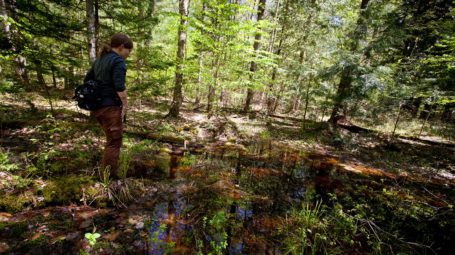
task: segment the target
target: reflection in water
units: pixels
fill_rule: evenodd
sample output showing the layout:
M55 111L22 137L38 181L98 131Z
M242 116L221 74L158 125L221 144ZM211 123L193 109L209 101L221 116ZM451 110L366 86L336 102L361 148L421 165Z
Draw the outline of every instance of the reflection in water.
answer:
M242 221L247 217L238 217L238 213L242 213L244 210L238 204L237 200L234 200L230 206L229 213L229 219L227 229L227 245L229 254L243 254L244 245L243 234L239 237L235 235L235 230L233 225L235 225L230 222L235 222L237 219ZM238 188L240 185L239 177L241 176L241 168L240 153L237 153L237 157L235 159L235 166L234 170L235 178L233 181Z
M173 192L165 195L167 199L154 207L149 232L150 239L149 254L191 254L200 251L204 254L214 251L210 241L221 240L220 231L225 231L227 246L224 254L239 254L264 253L279 254L279 240L273 239L280 221L293 206L299 205L305 195L307 185L305 181L315 176L308 173L308 162L304 162L299 153L288 148L274 147L270 141L266 140L251 144L248 151L256 153L251 154L245 153L243 146L231 145L223 145L196 157L188 168L188 158L176 148L173 149L168 160L169 172L168 180L172 182ZM214 227L210 221L219 210L226 212L224 230L218 230L214 232ZM233 193L240 194L233 197L228 195ZM186 168L179 166L184 161ZM203 246L198 246L199 241Z
M175 210L174 203L171 201L169 201L168 204L168 221L166 225L166 239L165 239L168 244L171 242L171 230L173 225L175 225L175 220L176 215L175 214Z
M164 222L168 217L168 203L161 203L156 205L153 214L152 222L149 229L150 240L148 241L150 242L148 254L154 255L158 255L165 254L166 250L167 243L165 242L166 238L166 230L167 226Z
M189 226L182 221L181 216L182 210L189 206L184 203L184 199L180 198L181 199L170 200L166 202L158 203L155 207L151 217L152 221L148 230L149 234L149 245L150 249L148 254L153 255L169 254L170 251L175 250L176 246L181 246L181 239L189 229Z
M169 179L175 179L178 165L179 159L180 157L176 155L172 154L171 153L170 164Z

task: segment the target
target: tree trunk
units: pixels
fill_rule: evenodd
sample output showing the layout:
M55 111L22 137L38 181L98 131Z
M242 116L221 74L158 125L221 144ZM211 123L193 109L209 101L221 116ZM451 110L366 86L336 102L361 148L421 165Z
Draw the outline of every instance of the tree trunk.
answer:
M90 63L94 62L96 58L96 24L95 5L94 0L86 0L86 7L87 29L88 50L88 54Z
M52 75L53 87L56 88L57 88L57 83L55 73L55 67L52 67Z
M147 10L147 18L152 17L155 13L155 1L157 0L149 0L149 4ZM152 36L152 31L149 31L147 34L146 39L145 37L144 43L145 47L149 47L150 46L153 39Z
M343 116L342 112L345 107L344 102L351 92L352 80L353 80L352 73L354 69L354 63L345 67L342 71L340 82L338 86L333 109L330 117L329 122L335 125L339 119ZM350 50L353 54L357 51L360 39L364 37L366 33L366 10L368 6L369 0L361 0L360 13L357 22L356 28L351 37L353 41L350 46Z
M420 137L425 126L425 125L427 122L432 112L432 108L431 107L427 115L427 116L424 121L424 122L421 127L418 137Z
M307 24L304 29L304 37L302 38L301 47L299 55L299 67L302 67L305 59L306 58L306 54L305 45L309 36L309 33L310 25L312 21L314 16L314 12L310 12L307 18L305 23ZM300 99L302 95L300 93L303 89L303 79L301 74L300 72L298 73L296 81L299 85L296 96L296 102L297 100L300 105ZM315 4L315 1L312 1L311 4ZM296 109L297 107L293 108Z
M276 32L274 28L272 35L272 40L269 48L270 52L276 54L274 55L279 56L281 55L282 45L284 41L285 37L284 36L284 32L286 31L287 19L287 13L289 1L286 1L284 8L284 11L282 25L280 33L278 46L276 50L274 50L274 44ZM269 85L267 96L267 114L270 115L274 113L274 106L276 98L273 95L273 90L277 76L277 68L278 70L277 66L273 67L271 81ZM280 2L278 0L277 4L276 13L275 19L278 15L278 7Z
M273 53L274 51L274 43L276 39L276 34L277 30L278 29L274 28L271 35L271 38L269 46L269 52ZM275 14L273 18L274 20L274 22L276 22L278 17L280 5L281 4L281 0L277 0L275 4Z
M450 123L452 120L452 116L453 110L455 107L455 103L448 103L444 105L444 107L443 112L441 116L441 120L447 123Z
M2 22L0 23L2 27L3 35L0 37L2 45L1 44L1 49L9 49L13 48L13 44L11 38L11 34L10 27L9 23L5 22L3 22L5 20L7 20L8 16L5 0L0 0L0 15L4 17L0 19Z
M15 71L18 78L22 84L24 84L27 89L30 89L30 80L28 72L26 68L26 58L20 55L15 58L16 66Z
M402 110L402 106L400 103L399 110L394 126L394 128L392 133L392 137L394 137L396 131L400 118Z
M251 103L254 96L254 92L252 88L250 86L247 90L247 94L243 111L245 112L245 113L249 111L251 107ZM258 7L257 19L257 23L258 23L263 19L265 11L266 4L266 0L259 0ZM261 35L261 33L256 33L255 38L255 39L253 46L254 52L256 55L260 47ZM252 82L254 77L253 76L257 69L257 64L255 61L251 61L250 66L250 82Z
M272 112L276 112L277 107L278 108L282 95L282 94L284 90L284 81L282 81L280 85L280 86L277 97L276 96L276 100L274 100L274 102Z
M437 108L437 106L432 104L426 103L424 105L424 109L420 112L419 119L425 119L429 117L430 112L436 108ZM430 117L432 117L431 115Z
M199 51L198 57L199 55L198 64L199 64L197 82L196 93L195 102L196 108L200 103L201 97L199 92L202 85L202 79L203 61L204 55L202 51ZM205 14L207 6L207 4L204 0L202 7L202 15L201 19L203 23L205 19Z
M203 64L203 60L202 51L199 55L199 57L198 64L199 64L197 80L196 90L195 101L194 103L196 107L200 104L201 97L200 94L200 88L202 85L202 74Z
M304 121L306 120L306 116L309 102L309 92L311 85L312 78L310 77L308 81L307 87L306 90L305 104L304 111L303 119Z
M95 56L99 53L100 49L100 45L99 41L100 35L100 30L99 13L99 0L95 0L94 4L95 18Z
M342 72L341 78L337 90L334 105L329 121L330 122L334 124L345 114L341 113L345 111L345 109L344 100L349 96L352 80L351 72L352 74L352 67L345 67Z
M267 115L270 115L274 113L273 109L274 102L275 104L276 97L273 96L273 89L277 74L277 67L273 67L271 81L269 84L268 92L267 97Z
M15 69L16 76L19 82L25 85L26 89L30 89L30 81L27 69L26 68L26 58L20 55L18 55L14 60L16 64ZM13 36L12 34L10 25L6 22L1 22L2 30L5 38L4 38L6 46L14 52L20 54L21 48L19 41L13 40ZM5 20L9 17L8 14L8 9L12 10L12 19L16 19L14 10L16 10L15 3L11 1L12 6L8 6L8 1L0 0L0 14L4 18L0 20Z
M325 113L328 107L327 106L328 101L329 99L329 95L327 94L323 104L323 110L321 116L321 121L320 119L321 123L324 119L325 115Z
M215 89L210 83L208 87L208 91L207 100L208 98L207 107L207 113L210 114L212 110L213 103L215 94Z
M65 90L69 88L69 80L67 76L68 75L64 75L63 77L64 81L64 90Z
M225 105L224 103L225 101L225 89L223 88L221 88L219 99L219 102L222 107L226 106Z
M301 99L299 88L297 91L297 95L293 102L292 107L290 112L292 113L296 111L300 108Z
M215 95L216 91L216 87L217 89L219 86L219 77L221 62L221 55L219 54L217 54L217 60L215 65L214 82L214 88L213 92ZM218 109L219 102L217 101L215 105ZM217 98L220 100L221 98L222 97Z
M38 82L43 88L49 103L52 115L53 113L54 115L54 111L52 99L50 94L49 89L47 85L44 77L42 68L41 63L38 62L37 65L37 70L36 68Z
M414 119L417 118L418 113L420 106L422 102L422 97L417 97L419 98L413 98L412 101L412 110L411 112L412 116Z
M215 67L214 74L213 73L214 81L214 85L210 84L209 83L208 93L207 112L209 115L210 116L212 112L213 108L213 102L215 98L215 95L216 89L218 86L219 69L220 65L220 54L217 54L216 57L215 61L213 66Z
M178 45L177 56L176 63L177 61L175 76L175 83L173 97L173 101L168 115L171 117L178 117L181 105L183 101L182 86L183 88L183 74L185 55L185 48L187 36L188 11L189 7L189 0L179 0L180 25L178 31Z

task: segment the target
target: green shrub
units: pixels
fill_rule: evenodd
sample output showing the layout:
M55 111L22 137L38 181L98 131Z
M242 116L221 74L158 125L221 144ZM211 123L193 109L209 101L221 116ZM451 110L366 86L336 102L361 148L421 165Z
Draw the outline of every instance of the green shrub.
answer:
M4 151L0 149L0 171L4 171L13 172L19 169L19 165L14 163L11 163L10 159L10 155L9 152Z

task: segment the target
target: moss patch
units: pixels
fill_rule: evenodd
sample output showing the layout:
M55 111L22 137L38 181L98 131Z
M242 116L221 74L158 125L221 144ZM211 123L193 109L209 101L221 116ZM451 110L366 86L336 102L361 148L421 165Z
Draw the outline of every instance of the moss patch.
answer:
M82 187L88 187L95 182L89 177L85 176L81 177L77 176L69 176L50 180L49 182L43 190L43 194L45 202L50 203L57 203L59 204L74 201L74 202L79 201L82 197Z

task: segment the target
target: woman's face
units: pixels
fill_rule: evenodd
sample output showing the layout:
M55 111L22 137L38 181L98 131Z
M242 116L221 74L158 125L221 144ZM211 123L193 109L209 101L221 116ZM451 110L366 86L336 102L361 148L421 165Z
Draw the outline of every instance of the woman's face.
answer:
M123 44L122 45L117 48L116 47L116 51L123 59L127 59L131 53L132 51L132 49L125 48Z

